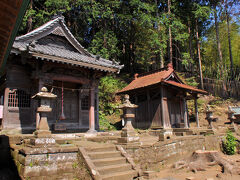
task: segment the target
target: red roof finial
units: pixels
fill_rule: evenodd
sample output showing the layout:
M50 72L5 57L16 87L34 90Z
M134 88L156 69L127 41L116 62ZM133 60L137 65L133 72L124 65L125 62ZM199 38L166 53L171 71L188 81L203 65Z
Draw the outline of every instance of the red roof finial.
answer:
M137 73L135 74L134 75L134 79L137 79L139 74Z
M169 70L170 68L173 69L173 64L172 63L168 63L167 67L168 67Z

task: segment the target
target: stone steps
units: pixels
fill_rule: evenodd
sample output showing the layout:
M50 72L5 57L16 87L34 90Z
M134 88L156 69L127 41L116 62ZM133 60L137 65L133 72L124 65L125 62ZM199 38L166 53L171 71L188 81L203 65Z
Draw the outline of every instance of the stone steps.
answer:
M128 171L118 172L107 175L102 176L102 179L105 180L129 180L133 179L133 177L137 176L137 172L133 170Z
M111 174L116 172L127 171L132 170L132 168L130 164L124 163L122 164L113 165L105 166L101 167L96 170L98 170L100 174L104 175L108 174L112 173Z
M116 150L116 147L114 146L106 146L102 147L98 147L90 148L85 148L87 152L103 152L112 151Z
M100 159L105 158L118 157L122 154L121 153L117 151L111 151L107 152L92 152L88 154L91 159Z
M90 172L95 172L91 174L94 176L94 179L105 180L131 180L135 177L138 177L138 171L133 168L135 165L131 164L128 158L129 157L126 157L125 153L121 152L124 150L119 150L119 146L117 149L115 145L107 145L109 146L99 147L94 147L81 149L81 153L85 154L83 156L88 166Z
M92 160L93 164L98 167L109 165L114 165L124 163L126 163L126 159L123 157L117 157L113 158L106 158L102 159Z

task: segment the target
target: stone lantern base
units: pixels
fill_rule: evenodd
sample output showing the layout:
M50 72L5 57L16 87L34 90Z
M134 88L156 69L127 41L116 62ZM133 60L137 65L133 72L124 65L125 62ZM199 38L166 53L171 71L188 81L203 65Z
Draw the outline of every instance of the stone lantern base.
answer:
M121 144L126 144L124 145L129 144L140 144L139 139L140 139L138 135L132 127L132 129L130 128L123 128L121 134L121 138L118 138L118 143Z
M164 141L171 138L173 135L173 129L171 128L167 129L162 129L159 135L159 141Z

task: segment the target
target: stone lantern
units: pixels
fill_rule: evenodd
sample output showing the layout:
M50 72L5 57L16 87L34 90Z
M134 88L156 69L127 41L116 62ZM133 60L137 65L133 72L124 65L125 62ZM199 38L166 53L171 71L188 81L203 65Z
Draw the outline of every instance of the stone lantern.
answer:
M51 138L51 132L49 129L49 127L47 119L47 114L51 112L52 110L52 108L50 106L51 99L54 99L58 96L48 91L46 87L42 87L41 92L38 93L31 98L36 99L38 99L39 103L39 107L37 109L37 113L41 114L40 115L40 120L38 125L36 125L36 130L34 133L36 138L32 139L31 140L31 144L36 145L46 145L55 144L55 139Z
M209 105L207 105L206 116L206 118L204 118L208 121L209 125L209 128L212 129L213 129L212 122L217 120L217 118L214 118L213 115L213 111L211 110Z
M135 118L135 110L138 106L134 104L132 104L129 100L129 95L126 94L124 97L124 101L123 104L118 107L118 108L123 110L123 114L122 117L124 118L125 124L124 128L122 130L121 134L121 138L118 139L118 143L123 144L139 144L139 137L135 131L132 125L132 122Z

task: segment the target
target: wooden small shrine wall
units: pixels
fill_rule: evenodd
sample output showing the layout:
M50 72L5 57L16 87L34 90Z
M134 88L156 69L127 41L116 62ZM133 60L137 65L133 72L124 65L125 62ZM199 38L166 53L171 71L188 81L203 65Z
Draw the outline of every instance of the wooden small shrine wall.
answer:
M185 110L182 97L179 97L178 94L180 92L167 86L164 86L163 89L163 108L165 123L166 127L179 127L179 123L183 123L184 119L183 118L184 112Z
M29 72L29 66L24 66L13 64L8 64L7 67L5 86L4 95L4 101L3 124L3 128L9 129L16 128L35 127L35 114L34 110L37 105L31 98L37 91L37 84L31 80Z
M132 102L138 105L138 107L136 110L136 117L134 123L133 121L133 126L136 128L147 129L151 127L160 127L162 126L161 115L161 105L160 101L161 101L160 89L159 87L151 89L145 90L144 90L130 94L131 99L131 103Z
M177 97L178 91L167 86L160 86L155 87L139 91L129 93L131 102L132 102L138 105L138 108L136 108L136 115L135 120L132 125L136 128L145 129L151 128L155 129L163 127L163 119L166 127L179 127L179 124L184 122L183 117L185 108L184 107L183 100L179 97Z

